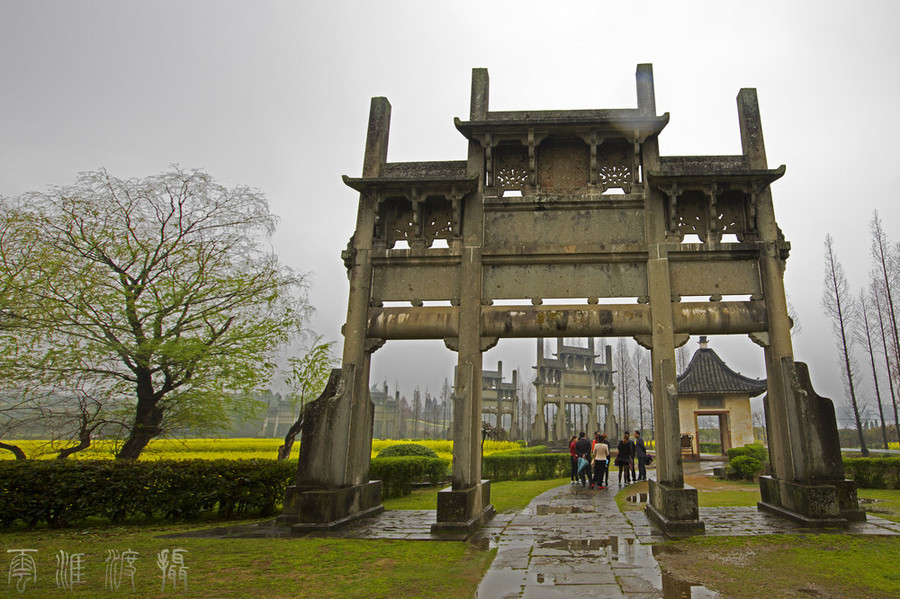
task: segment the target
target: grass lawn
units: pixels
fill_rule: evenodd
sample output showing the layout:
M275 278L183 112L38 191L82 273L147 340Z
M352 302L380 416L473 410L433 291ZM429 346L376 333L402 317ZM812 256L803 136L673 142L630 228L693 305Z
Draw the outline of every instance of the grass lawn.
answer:
M746 537L695 537L669 542L661 546L656 556L662 568L679 579L702 585L730 598L789 597L836 597L847 598L900 597L900 538L825 534L813 535L777 535Z
M482 551L466 543L450 542L324 539L164 539L159 536L202 527L196 523L188 524L150 524L82 526L64 530L12 530L0 533L0 551L8 575L12 557L8 550L36 549L37 582L29 582L23 595L16 592L14 578L3 596L30 597L157 597L161 595L161 571L156 562L159 551L185 549L184 564L187 569L188 589L174 593L170 583L165 594L187 597L368 597L431 597L440 598L471 597L496 552ZM492 500L498 512L523 509L533 497L544 491L565 484L566 478L547 481L513 481L492 483ZM104 589L106 562L110 550L138 552L134 592L127 578L116 593ZM59 590L55 581L58 551L81 555L84 583L75 584L73 590ZM387 509L435 509L437 488L416 491L410 496L385 502ZM221 526L230 522L209 522L204 526Z
M662 568L678 579L702 585L730 598L787 597L899 597L900 590L900 537L854 536L835 534L771 535L749 537L694 537L667 542L658 547L656 556ZM699 476L686 476L686 483L698 489L700 507L755 506L760 497L756 483L720 480ZM874 515L900 522L900 490L859 489L859 497L874 501L863 505ZM623 511L644 509L645 503L627 501L628 496L647 492L646 482L624 488L615 498Z
M858 495L862 504L868 513L896 522L900 522L900 490L868 489L858 489Z
M15 581L6 587L6 596L37 597L158 597L161 593L161 571L156 562L158 553L165 549L185 549L184 565L187 569L188 589L174 593L170 583L166 594L184 597L450 597L471 597L493 556L493 552L481 551L465 543L378 541L331 539L163 539L158 536L192 528L185 525L139 526L8 532L0 535L7 574L11 558L7 551L13 549L36 549L37 582L29 583L21 596L15 590ZM109 550L138 551L134 592L127 578L116 593L104 590L105 564ZM84 584L74 584L74 590L62 591L56 586L57 553L61 550L71 554L82 553Z

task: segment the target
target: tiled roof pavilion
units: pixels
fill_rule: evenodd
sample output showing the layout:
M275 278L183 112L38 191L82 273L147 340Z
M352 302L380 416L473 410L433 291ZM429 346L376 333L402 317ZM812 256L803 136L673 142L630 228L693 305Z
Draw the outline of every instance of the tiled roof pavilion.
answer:
M708 348L706 336L700 336L700 347L693 356L690 363L683 373L677 377L677 388L679 394L707 394L730 393L745 393L754 398L767 390L767 379L752 379L735 372L727 366L714 350Z

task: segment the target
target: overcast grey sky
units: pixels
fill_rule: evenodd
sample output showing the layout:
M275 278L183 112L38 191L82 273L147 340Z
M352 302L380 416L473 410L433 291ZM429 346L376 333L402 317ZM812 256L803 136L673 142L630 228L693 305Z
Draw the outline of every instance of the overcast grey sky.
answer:
M741 153L735 98L741 87L757 87L770 166L787 165L787 175L772 186L778 223L793 246L786 275L787 291L804 328L795 339L795 358L808 362L818 393L843 401L833 340L821 307L824 236L829 232L854 289L864 284L870 267L868 223L877 208L893 241L900 238L895 190L900 175L895 154L899 3L890 1L633 2L426 2L144 1L2 1L0 7L0 194L7 196L73 182L78 172L104 167L118 177L146 176L165 170L170 163L203 168L225 185L247 184L263 191L282 222L273 244L286 264L313 275L311 298L319 311L312 324L326 338L339 340L349 289L339 254L354 229L357 194L342 184L341 175L360 174L370 96L387 96L393 107L389 161L465 159L466 145L451 119L468 115L471 68L488 67L491 79L491 109L635 108L634 69L639 62L653 63L658 111L672 116L659 141L663 155ZM372 382L399 380L405 394L415 385L437 391L456 359L441 343L392 342L374 354ZM736 369L750 376L765 376L761 349L744 339L714 340L712 345ZM503 341L485 356L485 367L530 368L534 362L534 342Z

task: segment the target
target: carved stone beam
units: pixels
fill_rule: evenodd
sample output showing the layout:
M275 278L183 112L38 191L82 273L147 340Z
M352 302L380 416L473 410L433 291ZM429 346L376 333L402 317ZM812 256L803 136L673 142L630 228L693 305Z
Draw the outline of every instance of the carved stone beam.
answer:
M482 352L488 351L497 345L499 341L499 337L481 337L481 343L480 348Z
M710 241L718 242L721 238L721 233L719 230L717 201L718 187L716 183L712 183L711 185L705 186L703 190L709 199L708 210L708 228Z
M678 187L677 183L673 183L668 186L657 186L660 190L668 196L668 211L667 228L669 233L676 233L677 211L677 202L678 196L683 192Z
M451 189L450 199L451 203L451 232L453 236L461 236L461 202L462 196L457 190L456 186L452 186Z
M636 185L640 183L640 179L639 175L641 160L641 146L644 140L640 135L639 130L634 130L633 149L632 174L632 183Z
M370 196L374 204L375 218L375 222L376 228L380 222L381 218L380 208L383 198L381 192L375 192Z
M486 178L485 185L489 187L493 186L494 182L493 165L493 142L492 135L489 133L484 135L484 138L481 143L485 150L485 164Z
M640 346L648 350L652 350L652 335L637 335L633 337ZM686 344L690 340L690 335L686 334L675 334L673 337L674 343L674 347L677 348Z
M770 341L768 332L756 332L754 333L749 333L748 335L751 340L756 344L764 349L769 347Z
M749 196L748 215L747 230L755 232L757 231L757 209L758 197L761 192L765 188L765 184L749 183L744 183L738 187L741 191Z
M373 353L385 345L386 340L382 338L365 338L364 348L365 352L370 354Z
M459 351L459 337L448 337L443 339L445 346L450 350L455 352Z
M528 160L528 173L529 171L528 179L530 187L536 187L536 144L534 130L529 128L527 136Z

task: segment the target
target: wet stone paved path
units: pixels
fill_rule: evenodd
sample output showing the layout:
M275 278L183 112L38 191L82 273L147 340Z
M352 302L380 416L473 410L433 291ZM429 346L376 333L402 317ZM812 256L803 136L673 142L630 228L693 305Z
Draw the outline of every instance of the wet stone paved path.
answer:
M661 570L653 554L666 538L651 525L643 511L620 512L613 498L621 488L614 484L606 490L592 490L578 485L563 485L535 497L525 509L517 513L498 514L469 541L485 548L497 548L497 555L478 588L478 597L483 599L518 598L535 599L576 598L717 597L710 590L673 579ZM748 506L727 508L700 508L700 518L705 522L707 535L734 536L795 533L886 535L900 535L900 525L869 514L867 522L851 524L850 529L811 530ZM312 536L370 539L431 540L430 527L436 516L435 510L386 511L332 532L307 533ZM215 528L169 536L198 536L210 538L298 536L272 521L257 524ZM646 495L635 498L645 502Z
M619 489L615 486L602 490L592 490L577 484L552 489L538 496L521 513L496 517L481 533L497 550L497 557L477 590L480 598L629 597L661 597L663 583L661 571L652 553L651 543L665 541L641 512L629 513L630 520L617 508L614 497Z

